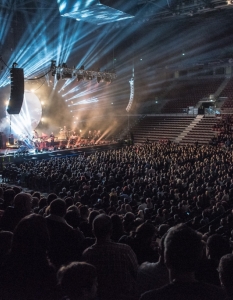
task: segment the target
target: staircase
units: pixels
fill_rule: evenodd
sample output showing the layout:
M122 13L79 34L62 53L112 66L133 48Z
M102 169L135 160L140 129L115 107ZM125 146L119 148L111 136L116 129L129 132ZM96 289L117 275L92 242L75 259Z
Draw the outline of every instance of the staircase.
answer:
M197 115L195 119L186 127L182 133L180 133L174 141L176 143L182 143L182 142L188 135L193 129L201 120L204 116L205 115Z
M199 144L208 144L213 136L216 134L213 130L214 123L215 124L216 124L216 120L215 116L205 116L205 118L202 114L201 116L197 116L197 120L190 129L186 131L184 135L180 140L180 144L195 143L197 140Z

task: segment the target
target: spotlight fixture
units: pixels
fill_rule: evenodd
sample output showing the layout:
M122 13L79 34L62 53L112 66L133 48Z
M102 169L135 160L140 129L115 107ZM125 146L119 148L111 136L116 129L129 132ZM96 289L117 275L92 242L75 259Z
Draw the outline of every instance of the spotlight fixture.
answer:
M73 69L68 68L66 63L62 63L61 70L60 68L61 78L64 80L73 78Z
M85 79L88 80L92 80L93 78L93 76L91 72L85 72L86 74L85 75Z
M73 77L73 74L71 73L63 73L62 75L62 79L67 80L65 79L69 79Z
M51 62L51 67L50 68L52 72L52 76L55 76L56 74L56 62L57 61L53 60Z
M103 82L104 82L104 78L103 80L102 76L97 76L97 81L98 83Z
M84 79L84 76L80 74L77 75L77 80L80 81Z
M110 81L112 81L110 77L106 77L105 80L105 82L110 83L112 82Z
M52 71L55 67L56 69L56 62L57 61L53 60L51 62L51 69Z
M57 81L60 78L65 79L63 80L72 78L76 76L77 77L77 81L85 80L89 80L89 81L95 78L97 78L97 82L104 82L104 81L108 82L112 82L116 77L116 75L115 70L106 70L103 72L91 70L84 70L84 65L82 65L80 69L68 68L67 66L64 62L62 65L59 65L53 69L53 76L57 75Z
M16 68L18 64L19 63L13 62L12 67L12 68Z

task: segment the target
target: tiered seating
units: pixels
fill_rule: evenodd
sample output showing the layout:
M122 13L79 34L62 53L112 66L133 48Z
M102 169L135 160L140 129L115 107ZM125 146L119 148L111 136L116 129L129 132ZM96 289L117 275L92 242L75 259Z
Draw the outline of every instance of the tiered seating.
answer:
M163 140L168 140L172 141L193 121L194 117L192 116L173 116L169 117L165 116L160 117L152 116L147 116L139 123L133 128L134 140L135 143L145 143L146 139L152 142L157 142Z
M215 78L213 79L207 79L195 80L195 82L190 82L190 80L183 81L179 81L175 87L167 93L166 98L171 100L166 103L166 104L162 110L162 113L183 113L187 107L191 106L195 106L202 98L209 97L210 94L214 94L218 88L221 84L223 80L222 78Z
M233 78L231 78L225 88L220 95L220 97L226 97L228 98L224 103L221 108L221 112L225 114L229 114L233 113Z
M185 144L189 143L193 144L197 141L201 144L209 144L209 143L211 139L215 134L214 130L213 132L213 127L216 122L216 118L212 116L208 116L201 119L199 123L185 136L180 143L181 144Z

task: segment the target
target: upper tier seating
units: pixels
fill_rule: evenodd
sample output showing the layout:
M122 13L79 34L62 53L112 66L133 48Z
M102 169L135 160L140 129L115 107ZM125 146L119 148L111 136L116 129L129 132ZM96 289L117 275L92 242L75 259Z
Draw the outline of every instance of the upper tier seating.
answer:
M206 98L215 93L223 81L223 78L213 78L211 79L203 79L195 80L194 82L190 82L190 80L186 81L182 80L183 81L178 81L174 88L169 91L168 92L165 97L169 100L162 109L161 113L183 113L190 106L195 106L201 99Z
M134 140L135 143L144 143L148 138L152 142L157 142L161 140L169 140L173 141L194 119L194 116L168 116L170 117L164 116L159 117L153 116L148 116L145 118L133 128Z

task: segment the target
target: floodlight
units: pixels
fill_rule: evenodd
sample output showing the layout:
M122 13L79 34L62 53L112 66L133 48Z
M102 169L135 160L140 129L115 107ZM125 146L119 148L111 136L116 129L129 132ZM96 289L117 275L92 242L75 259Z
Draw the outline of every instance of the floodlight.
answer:
M112 79L109 77L105 77L105 82L110 83L112 82Z
M84 79L84 76L80 74L77 75L77 80L80 81Z
M62 79L71 79L73 77L72 73L63 73L62 75Z
M100 76L97 76L97 81L98 83L103 82L104 82L104 78Z

